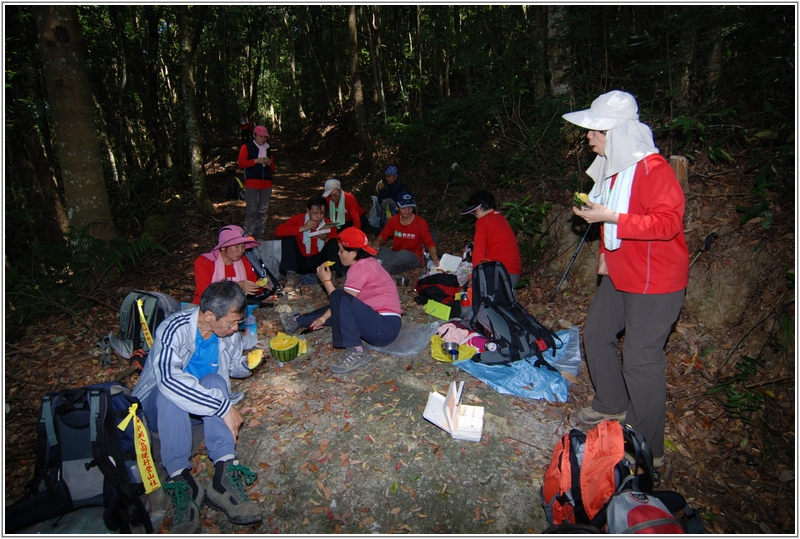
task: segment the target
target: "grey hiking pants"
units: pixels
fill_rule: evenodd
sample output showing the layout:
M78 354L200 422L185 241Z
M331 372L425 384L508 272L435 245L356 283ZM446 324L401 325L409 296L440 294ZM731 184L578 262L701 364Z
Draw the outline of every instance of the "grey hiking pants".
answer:
M666 398L665 356L664 348L673 323L677 320L684 298L685 290L664 294L636 294L617 291L609 277L605 276L591 303L584 329L584 341L589 371L595 391L592 407L597 412L614 414L626 411L626 423L645 438L655 457L663 456ZM617 334L625 329L621 363L619 358Z
M271 196L272 188L261 189L245 188L246 211L243 229L246 235L252 236L256 240L262 242L268 215L268 209Z

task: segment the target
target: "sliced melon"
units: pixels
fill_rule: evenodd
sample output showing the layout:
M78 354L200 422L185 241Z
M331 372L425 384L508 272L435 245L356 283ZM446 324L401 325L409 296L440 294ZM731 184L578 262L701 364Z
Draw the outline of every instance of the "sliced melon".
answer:
M268 285L270 280L266 277L263 278L258 280L254 283L259 287L262 288Z
M574 192L573 202L575 206L581 207L585 206L588 201L588 195L585 193Z
M330 267L334 265L335 263L335 261L327 261L323 263L324 268L325 267Z
M293 360L297 357L299 348L299 342L297 338L281 332L274 337L269 341L270 352L273 357L279 361L286 362Z
M263 358L263 354L264 350L259 348L256 348L249 352L247 358L248 364L248 368L251 370L255 369L261 362Z
M308 353L308 343L306 339L301 337L298 337L298 356L301 356L307 353Z

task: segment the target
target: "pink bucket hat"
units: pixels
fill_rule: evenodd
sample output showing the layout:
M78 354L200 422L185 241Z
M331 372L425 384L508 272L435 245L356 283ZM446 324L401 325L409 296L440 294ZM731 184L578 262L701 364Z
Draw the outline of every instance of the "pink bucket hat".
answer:
M264 126L258 125L260 126L255 127L254 132L255 135L264 136L269 138L269 135L267 130Z
M250 236L246 236L243 229L239 226L235 225L229 225L222 228L219 233L218 242L214 249L216 251L239 244L245 244L245 248L259 247L260 243Z

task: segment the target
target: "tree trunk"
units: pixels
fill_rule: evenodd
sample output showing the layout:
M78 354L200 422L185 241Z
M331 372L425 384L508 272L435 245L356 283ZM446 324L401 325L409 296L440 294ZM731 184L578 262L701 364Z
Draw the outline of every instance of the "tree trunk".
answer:
M567 93L570 89L565 77L565 73L569 65L568 59L563 47L562 43L564 36L568 35L567 21L568 7L563 5L556 6L548 6L548 46L549 68L551 75L549 87L553 95L558 95Z
M422 101L423 73L422 53L423 55L421 28L421 5L416 5L416 33L417 47L418 69L418 100L419 116L422 117L422 110L423 106Z
M198 21L192 21L189 6L176 6L180 39L181 90L183 101L184 119L188 145L191 182L194 197L201 211L208 213L213 213L214 209L208 196L203 159L202 141L198 119L195 96L194 57L196 44L197 28L192 28L193 24L200 25Z
M292 94L297 108L298 116L302 121L307 117L302 107L301 92L297 80L297 73L296 50L294 38L294 22L290 23L289 19L288 8L284 13L283 21L287 31L287 35L289 51L289 63L291 78L292 90Z
M712 99L714 98L716 85L720 82L722 75L722 30L720 25L717 23L712 25L709 31L708 39L711 44L711 49L707 58L707 76L706 83Z
M364 101L362 83L360 77L358 39L357 31L356 8L353 4L348 7L348 22L350 37L351 71L351 82L353 90L353 98L358 128L358 132L364 158L364 170L371 173L373 168L372 145L371 137L368 128L368 117L366 107Z
M105 185L94 117L94 106L86 66L85 44L78 18L76 6L67 5L35 6L34 11L40 40L44 72L48 94L48 100L54 123L68 215L71 229L80 229L89 226L91 235L103 239L111 239L116 235Z
M693 62L694 51L697 31L694 22L695 7L689 6L682 9L679 16L683 21L685 25L681 32L681 37L677 49L677 59L674 71L675 80L672 87L677 89L677 94L674 94L674 100L678 113L685 113L689 108L691 88L691 81L690 72Z
M143 101L147 103L143 111L149 135L155 146L158 153L159 165L164 168L169 168L173 166L172 153L174 141L168 135L161 116L161 108L158 91L159 87L158 79L159 69L159 34L160 10L150 6L144 6L144 12L147 26L146 81L146 97L143 95Z

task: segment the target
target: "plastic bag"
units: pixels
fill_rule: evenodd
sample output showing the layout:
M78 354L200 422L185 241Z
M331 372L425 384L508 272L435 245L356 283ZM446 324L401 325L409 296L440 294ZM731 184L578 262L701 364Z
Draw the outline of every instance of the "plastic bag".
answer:
M556 402L566 402L568 397L568 381L559 372L566 372L577 378L581 360L579 337L579 328L577 326L557 332L564 345L556 351L556 357L552 358L549 351L545 353L545 359L559 371L555 372L544 367L534 367L535 358L516 361L508 365L486 365L469 360L456 362L452 364L471 374L502 394L509 394L526 398L541 399Z
M407 357L419 354L426 350L429 345L431 336L435 334L441 322L433 322L429 324L409 324L403 323L400 331L395 341L388 345L383 347L378 347L368 344L365 345L373 350L387 354L402 357Z
M430 338L431 348L431 355L436 361L451 363L453 362L452 357L448 354L446 354L442 348L443 341L439 335L435 334ZM458 349L458 361L469 359L477 353L477 349L469 344L461 344Z

